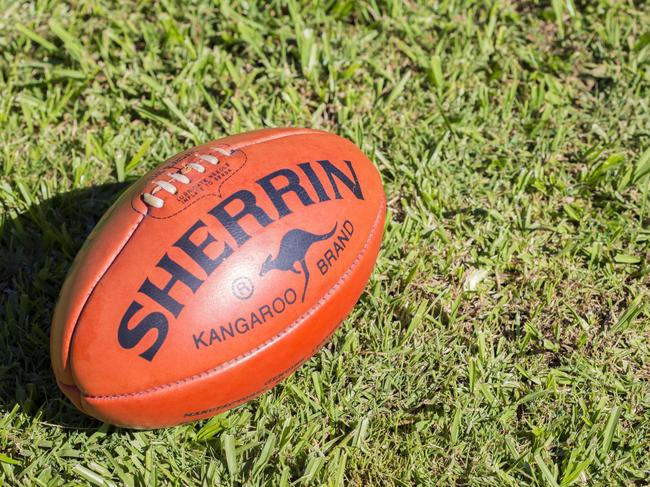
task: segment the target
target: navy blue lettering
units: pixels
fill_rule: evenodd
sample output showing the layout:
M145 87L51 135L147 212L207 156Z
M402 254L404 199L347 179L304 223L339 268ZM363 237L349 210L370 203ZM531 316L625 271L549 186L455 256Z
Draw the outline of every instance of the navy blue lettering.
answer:
M344 250L344 247L340 245L339 244L339 243L335 241L334 244L334 249L336 253L336 258L338 258L340 254L340 252Z
M248 215L252 216L261 226L265 227L273 221L262 208L257 205L254 194L246 190L241 190L234 193L208 212L219 220L224 227L236 241L239 247L251 238L244 230L239 223L242 218ZM229 213L226 208L234 201L239 201L244 205L242 209L234 214Z
M253 329L254 329L255 325L258 324L262 324L262 322L254 311L251 314L250 328Z
M132 349L152 330L157 330L157 336L155 342L146 350L138 355L149 361L152 360L167 336L168 328L168 322L166 317L160 312L154 312L147 315L133 328L129 328L129 323L132 317L143 307L140 303L133 301L123 316L118 329L118 341L121 347L128 349Z
M288 193L294 193L299 199L304 206L314 205L314 202L300 183L300 180L296 173L288 169L280 169L256 181L266 193L278 212L280 218L288 215L292 213L284 200L284 196ZM286 179L287 184L278 188L273 182L279 178Z
M169 311L177 318L184 306L175 299L171 297L169 293L177 281L181 281L183 283L194 292L195 292L203 282L178 264L165 254L162 259L158 262L157 266L168 272L172 277L162 289L154 284L147 278L138 291L148 296Z
M307 177L315 190L320 202L329 201L330 198L320 180L311 166L311 164L307 162L298 164L298 165Z
M270 305L265 304L260 307L259 310L263 319L263 322L266 322L267 317L269 318L273 318L273 314L269 306Z
M339 189L335 180L335 177L342 183L359 199L363 200L364 198L358 178L350 161L346 160L344 161L350 171L352 178L348 177L345 173L332 164L329 160L319 160L318 162L326 173L334 191L336 199L342 199Z
M217 241L215 237L206 229L206 238L198 245L194 244L190 238L197 230L207 226L200 218L188 231L184 233L174 246L181 249L199 265L205 271L208 276L227 258L233 254L233 250L228 244L224 244L224 250L216 258L212 259L205 253L205 249L212 243Z
M354 229L353 224L348 220L346 220L342 225L348 237L352 236Z
M234 338L234 332L232 327L232 323L229 323L227 328L223 326L220 326L221 336L224 340L226 339L226 335L228 335L232 338Z
M234 323L234 326L237 332L237 333L241 334L245 333L249 330L249 326L246 320L245 319L240 317L241 318L236 319Z
M214 328L212 328L210 334L210 346L215 340L221 342L221 339Z
M207 343L203 341L203 337L204 331L201 331L198 336L197 336L193 334L193 338L194 342L196 348L199 349L199 344L203 345L204 346L208 346L208 344Z

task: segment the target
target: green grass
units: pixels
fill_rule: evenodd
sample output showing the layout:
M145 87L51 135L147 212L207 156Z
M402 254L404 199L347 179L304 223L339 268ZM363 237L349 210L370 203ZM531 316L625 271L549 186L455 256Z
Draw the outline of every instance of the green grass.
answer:
M516 1L440 0L420 3L331 1L298 2L78 2L0 0L0 478L5 485L522 485L647 485L650 471L650 8L644 1ZM125 185L169 156L197 143L262 126L322 127L352 139L371 157L382 173L390 205L384 242L375 273L357 307L324 349L286 381L262 397L211 420L165 430L134 432L101 424L76 412L57 389L49 365L49 322L58 289L78 248L96 221Z

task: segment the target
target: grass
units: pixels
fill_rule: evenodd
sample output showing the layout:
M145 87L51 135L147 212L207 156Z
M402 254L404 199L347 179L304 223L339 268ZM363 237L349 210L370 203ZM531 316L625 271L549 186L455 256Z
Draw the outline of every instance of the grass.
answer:
M650 10L643 1L515 1L441 0L434 2L354 1L184 2L0 1L0 477L4 485L562 485L647 485L650 469ZM196 143L263 126L321 127L352 139L372 158L382 173L390 206L383 247L373 276L358 306L324 349L286 381L262 397L211 420L165 430L137 432L117 429L78 414L58 390L49 367L49 318L67 268L94 223L128 183L169 156Z

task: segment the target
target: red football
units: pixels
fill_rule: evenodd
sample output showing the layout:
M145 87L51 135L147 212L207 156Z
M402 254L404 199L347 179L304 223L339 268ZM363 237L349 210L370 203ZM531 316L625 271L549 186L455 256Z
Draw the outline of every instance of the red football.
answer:
M309 129L267 129L221 139L177 154L129 188L103 217L77 256L63 286L54 314L51 336L52 364L59 386L80 410L97 418L121 426L144 428L168 426L212 416L258 396L294 371L320 348L356 303L371 273L380 246L385 214L385 198L378 170L354 144L336 135Z

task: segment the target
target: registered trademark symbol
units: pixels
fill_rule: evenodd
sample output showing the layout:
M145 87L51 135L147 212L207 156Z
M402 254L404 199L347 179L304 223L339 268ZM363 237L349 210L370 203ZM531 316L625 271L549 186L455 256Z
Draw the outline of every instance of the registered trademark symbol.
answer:
M232 284L232 291L235 297L242 300L245 300L251 297L254 291L254 286L251 280L247 277L239 277L234 280Z

